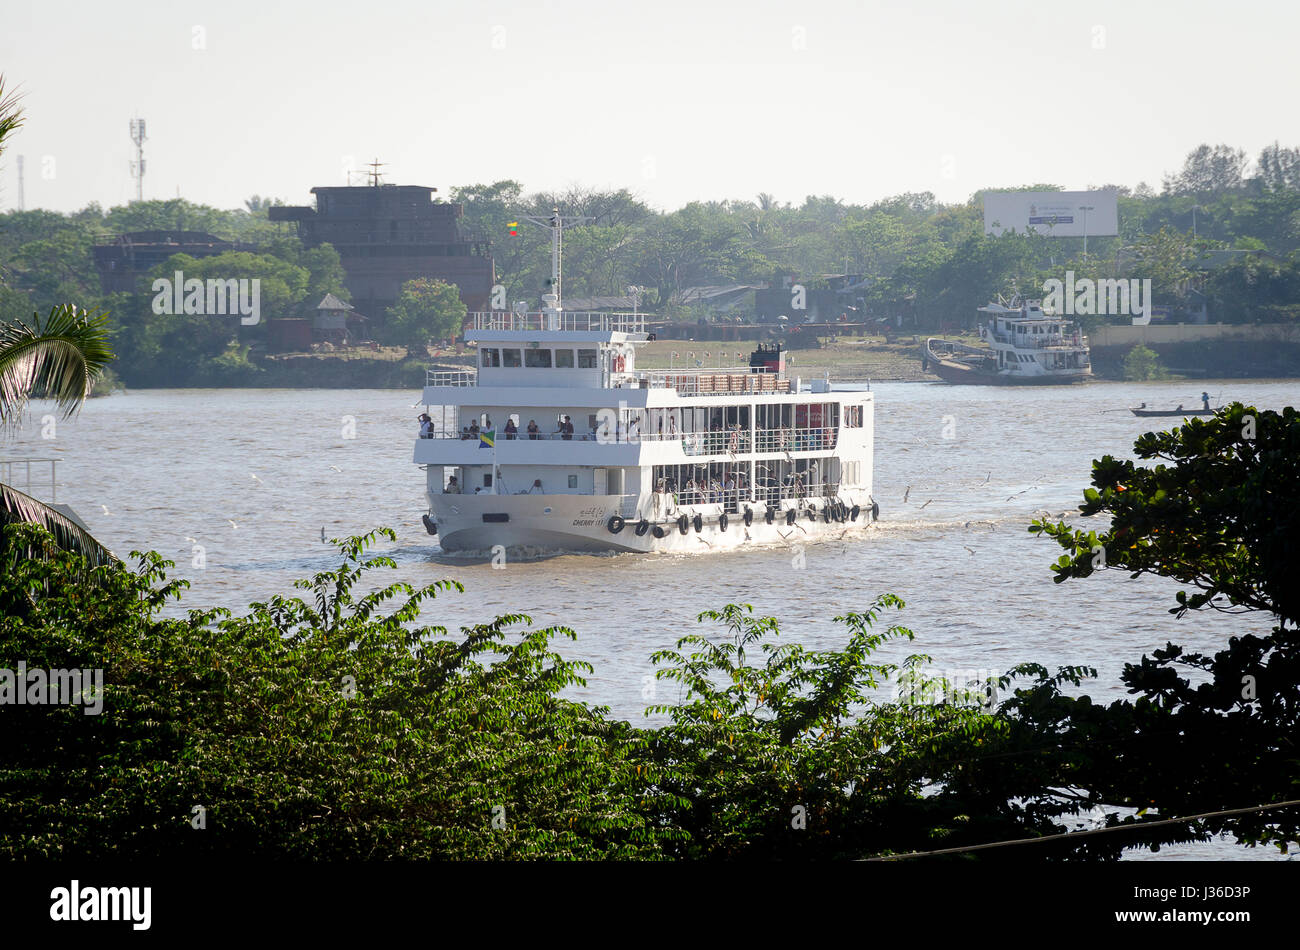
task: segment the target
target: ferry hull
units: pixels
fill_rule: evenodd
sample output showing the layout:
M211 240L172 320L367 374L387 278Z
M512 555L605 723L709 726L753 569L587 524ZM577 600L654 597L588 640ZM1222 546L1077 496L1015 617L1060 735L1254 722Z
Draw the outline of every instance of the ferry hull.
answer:
M628 514L617 501L604 502L598 497L570 495L550 496L434 495L431 516L438 526L437 538L444 552L490 554L496 549L526 552L625 553L699 553L772 543L793 544L863 532L872 522L870 498L841 498L847 507L860 506L857 519L826 520L821 498L806 501L798 507L795 525L787 525L785 510L796 506L795 501L784 501L771 526L765 521L766 505L751 502L752 524L745 526L743 503L738 512L727 513L727 527L720 525L721 504L682 505L646 503L642 510ZM610 531L609 521L616 516L626 519L620 531ZM636 534L643 515L651 527L641 535ZM687 516L687 532L682 534L676 519ZM815 508L815 519L809 516L809 501ZM654 526L661 528L663 537L655 537ZM697 513L701 521L700 531L694 526Z
M949 383L973 385L1014 386L1069 385L1090 381L1093 377L1090 369L1073 372L1015 373L996 372L996 363L991 351L976 352L976 347L966 347L971 356L980 358L981 362L994 368L990 370L949 358L935 349L937 341L932 338L927 340L922 349L923 367Z
M1091 373L1062 376L1016 376L984 373L968 367L957 365L947 361L937 361L932 357L929 357L929 370L947 382L957 384L1002 386L1071 385L1089 381L1093 378Z

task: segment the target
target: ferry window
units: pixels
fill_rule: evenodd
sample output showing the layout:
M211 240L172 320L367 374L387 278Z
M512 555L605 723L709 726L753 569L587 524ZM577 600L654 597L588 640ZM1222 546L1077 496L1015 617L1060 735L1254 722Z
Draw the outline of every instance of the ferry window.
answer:
M551 368L551 351L548 349L530 349L524 350L525 366L532 368Z
M501 365L500 360L500 350L496 348L487 348L482 351L481 364L484 367L498 367Z
M597 364L596 359L596 350L592 349L580 349L578 352L578 367L587 369L596 368Z
M502 365L505 367L521 367L520 349L502 349Z
M574 355L572 349L557 349L555 352L555 368L574 368Z
M578 487L578 479L577 475L571 474L568 477L568 487L575 489Z

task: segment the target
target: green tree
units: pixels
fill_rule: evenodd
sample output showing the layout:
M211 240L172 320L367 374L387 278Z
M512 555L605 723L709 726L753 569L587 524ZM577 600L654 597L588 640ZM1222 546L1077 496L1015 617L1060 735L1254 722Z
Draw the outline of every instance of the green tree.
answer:
M1162 815L1198 814L1296 798L1296 738L1300 733L1300 592L1296 584L1300 510L1291 500L1300 496L1300 415L1293 409L1261 411L1235 402L1208 420L1194 419L1171 431L1142 435L1134 444L1137 457L1154 465L1107 457L1097 460L1080 510L1083 517L1106 516L1109 527L1093 531L1038 520L1029 530L1054 539L1065 552L1052 568L1059 583L1105 570L1170 578L1183 585L1170 612L1180 617L1201 610L1268 613L1277 622L1269 636L1236 635L1211 656L1189 651L1171 643L1125 668L1121 679L1138 700L1101 705L1043 686L1025 693L1017 709L1029 734L1047 726L1061 739L1053 756L1060 784L1088 790L1083 802L1159 810ZM1284 849L1300 840L1300 816L1294 808L1204 820L1179 828L1147 832L1147 843L1204 839L1223 831L1248 844L1271 842Z
M1169 374L1160 361L1156 352L1141 344L1134 345L1123 359L1123 375L1125 380L1132 381L1142 381L1166 379Z
M426 345L431 340L458 336L464 324L467 310L456 286L437 279L419 278L404 284L395 306L388 310L388 323L384 330L391 341L405 346L409 354Z

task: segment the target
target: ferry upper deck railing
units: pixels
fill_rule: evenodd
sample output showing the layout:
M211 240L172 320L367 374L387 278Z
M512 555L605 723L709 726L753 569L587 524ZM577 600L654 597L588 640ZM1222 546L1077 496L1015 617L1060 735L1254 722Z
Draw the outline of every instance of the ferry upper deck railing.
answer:
M60 459L54 458L11 458L9 459L0 459L0 482L16 487L14 479L14 465L25 466L24 490L26 494L32 495L32 463L48 463L49 469L50 499L52 504L57 501L57 484L56 467Z
M643 388L669 388L682 393L704 395L713 394L788 393L793 391L791 381L774 373L760 372L751 372L748 367L717 369L699 369L638 371L627 375Z
M646 332L646 314L581 311L570 311L517 313L510 311L473 312L473 330L560 332L620 332L635 333Z
M467 371L442 371L426 370L426 386L471 387L477 385L477 373Z

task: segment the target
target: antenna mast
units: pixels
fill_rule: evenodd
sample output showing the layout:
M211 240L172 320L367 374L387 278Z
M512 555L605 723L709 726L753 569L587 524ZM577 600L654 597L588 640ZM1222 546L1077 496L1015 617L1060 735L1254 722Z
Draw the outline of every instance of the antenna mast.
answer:
M137 201L143 201L143 179L146 168L146 163L143 154L143 144L147 140L145 119L131 119L130 124L130 132L131 138L136 147L136 158L131 164L131 174L136 180Z
M536 216L520 216L525 220L551 230L552 240L552 274L550 282L550 293L543 295L544 309L559 312L562 308L561 278L562 230L566 225L571 226L593 223L597 218L585 216L561 216L557 208L553 208L552 214L547 218Z
M370 178L370 185L374 187L379 187L381 174L379 169L388 163L380 163L376 157L374 161L367 166L372 169L368 174Z

